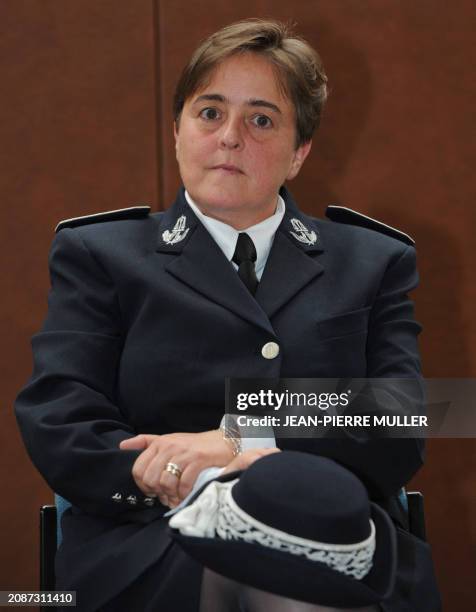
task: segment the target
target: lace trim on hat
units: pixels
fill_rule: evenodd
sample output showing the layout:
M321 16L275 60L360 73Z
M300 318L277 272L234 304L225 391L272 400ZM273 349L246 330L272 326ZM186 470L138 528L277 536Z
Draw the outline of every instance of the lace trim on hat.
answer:
M370 519L370 536L363 541L351 544L333 544L314 541L292 535L264 524L243 511L232 498L231 489L237 480L225 483L212 482L194 502L171 518L169 523L171 527L179 529L181 533L188 536L205 537L218 537L224 540L232 540L253 543L322 563L334 570L359 580L363 579L369 572L372 567L372 561L376 545L375 524Z
M372 560L375 550L376 541L374 523L370 520L370 534L368 538L360 542L352 544L330 544L304 539L276 529L258 521L243 511L236 503L231 494L231 488L222 492L222 496L216 529L217 535L223 540L240 540L265 546L269 548L299 556L303 556L309 560L321 562L332 569L360 580L366 576L372 567Z

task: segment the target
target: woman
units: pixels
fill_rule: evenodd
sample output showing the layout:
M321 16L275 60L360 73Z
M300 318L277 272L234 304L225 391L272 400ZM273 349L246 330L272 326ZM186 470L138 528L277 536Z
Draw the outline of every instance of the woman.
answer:
M150 214L142 208L62 222L50 252L51 288L48 314L42 330L33 339L35 371L16 401L17 416L30 456L53 489L74 505L63 517L63 543L57 555L57 588L77 590L79 610L162 609L195 610L202 569L171 543L163 515L185 498L203 471L211 467L243 468L266 450L256 450L235 459L240 442L218 429L223 414L225 377L419 377L418 329L407 293L417 285L414 249L404 235L375 223L370 230L361 216L349 214L341 224L314 219L301 213L283 184L297 175L308 154L326 96L326 79L318 55L306 42L294 37L280 23L252 20L231 25L214 34L197 49L179 82L174 100L176 152L184 187L166 213ZM403 529L406 519L394 496L422 464L422 448L413 440L357 443L353 440L278 440L277 447L307 451L334 459L354 472ZM421 612L437 610L429 548L401 530L399 571L395 593L385 610L417 609Z

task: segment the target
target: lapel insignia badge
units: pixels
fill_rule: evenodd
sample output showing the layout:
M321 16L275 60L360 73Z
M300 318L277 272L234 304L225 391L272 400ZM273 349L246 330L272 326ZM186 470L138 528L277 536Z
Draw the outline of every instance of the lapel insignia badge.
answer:
M175 244L183 240L186 236L190 228L186 228L186 216L182 214L177 220L174 227L171 231L167 230L162 233L162 237L165 243L169 245Z
M290 231L291 235L295 238L300 242L307 245L311 246L315 244L317 240L317 234L313 231L309 231L303 223L298 219L292 217L291 223L295 231Z

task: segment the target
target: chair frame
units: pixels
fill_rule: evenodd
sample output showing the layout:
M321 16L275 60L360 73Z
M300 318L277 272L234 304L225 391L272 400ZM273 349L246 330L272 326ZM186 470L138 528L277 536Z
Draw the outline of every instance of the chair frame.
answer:
M43 505L40 510L40 590L55 590L55 559L57 547L57 510L55 505Z
M426 532L424 512L424 498L422 493L418 491L413 491L411 492L407 492L408 511L409 527L409 532L415 536L426 542L427 541Z

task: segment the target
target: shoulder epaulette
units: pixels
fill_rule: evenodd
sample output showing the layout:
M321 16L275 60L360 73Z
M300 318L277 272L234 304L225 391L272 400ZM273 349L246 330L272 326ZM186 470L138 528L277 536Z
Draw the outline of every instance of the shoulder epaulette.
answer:
M363 214L342 206L331 205L326 208L326 216L333 221L368 228L397 239L409 245L414 246L415 242L411 236L397 229L379 221Z
M55 229L56 233L65 228L72 228L88 224L92 224L107 221L123 219L134 219L146 217L149 214L151 207L147 205L141 205L115 210L102 212L63 220L59 222Z

